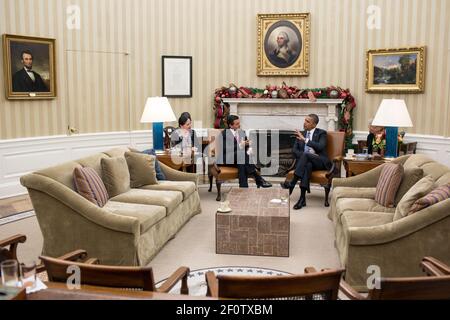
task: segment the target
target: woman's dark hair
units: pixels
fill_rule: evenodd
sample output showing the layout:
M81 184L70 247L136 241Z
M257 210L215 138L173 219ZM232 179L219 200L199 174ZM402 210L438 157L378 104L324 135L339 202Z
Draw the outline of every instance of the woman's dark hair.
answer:
M235 115L229 115L227 118L227 123L229 128L233 123L234 121L239 119L239 117Z
M193 121L192 120L191 116L189 112L183 112L180 116L178 122L180 127L185 124L187 124L185 123L189 120Z

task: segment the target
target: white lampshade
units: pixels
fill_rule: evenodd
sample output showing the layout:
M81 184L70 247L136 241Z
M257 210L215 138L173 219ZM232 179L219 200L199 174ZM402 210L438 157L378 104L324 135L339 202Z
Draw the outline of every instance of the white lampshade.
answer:
M168 100L166 97L149 97L146 102L145 107L141 119L140 123L150 123L169 122L176 121L176 117Z
M372 125L376 126L395 127L413 127L413 125L404 100L392 99L383 99L380 105L373 121Z

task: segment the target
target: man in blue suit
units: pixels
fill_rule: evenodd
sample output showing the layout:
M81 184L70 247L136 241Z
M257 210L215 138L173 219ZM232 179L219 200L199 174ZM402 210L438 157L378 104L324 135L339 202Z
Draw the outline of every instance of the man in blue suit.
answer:
M315 114L310 114L305 118L304 125L304 131L296 130L296 141L293 148L293 152L296 158L296 166L294 174L294 178L290 181L286 181L281 184L282 188L289 189L291 194L299 179L301 182L300 184L301 194L300 198L293 208L297 211L306 205L306 193L310 188L310 178L313 171L318 170L328 170L331 168L332 164L328 157L326 152L327 146L327 132L317 127L320 118Z

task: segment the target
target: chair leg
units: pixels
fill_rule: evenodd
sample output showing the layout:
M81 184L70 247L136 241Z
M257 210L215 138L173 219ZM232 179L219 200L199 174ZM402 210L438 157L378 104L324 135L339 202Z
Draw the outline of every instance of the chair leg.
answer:
M325 207L329 207L329 195L331 188L331 186L330 185L326 185L324 186L325 192L325 201L324 203Z
M221 201L221 186L222 182L216 179L217 195L216 201Z
M209 187L208 192L211 192L212 191L213 177L212 175L208 175L209 181Z

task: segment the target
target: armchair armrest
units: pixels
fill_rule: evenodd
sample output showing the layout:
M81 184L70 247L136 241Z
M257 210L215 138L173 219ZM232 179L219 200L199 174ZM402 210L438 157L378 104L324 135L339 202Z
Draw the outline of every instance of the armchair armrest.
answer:
M431 257L424 257L421 263L421 265L426 273L430 275L436 275L440 276L445 275L450 275L450 266L447 265L441 261L435 258Z
M179 267L157 290L158 292L167 293L175 286L177 282L181 280L181 288L180 293L183 294L189 294L189 291L187 283L187 279L190 272L190 269L187 267Z
M58 259L63 260L72 261L76 262L74 261L85 259L87 258L87 252L84 250L80 250L80 249L66 254L62 256L58 257Z
M358 292L351 286L343 280L341 280L339 286L340 292L344 294L347 297L352 300L365 300L366 298Z
M19 243L24 243L26 240L26 236L21 234L16 234L18 235L15 235L0 241L0 248L3 247L10 246L9 251L9 253L11 257L11 259L17 260L17 248Z
M205 275L205 277L207 285L207 294L205 294L209 297L214 297L218 298L218 281L213 271L208 271Z

